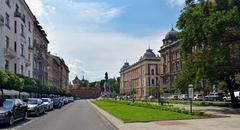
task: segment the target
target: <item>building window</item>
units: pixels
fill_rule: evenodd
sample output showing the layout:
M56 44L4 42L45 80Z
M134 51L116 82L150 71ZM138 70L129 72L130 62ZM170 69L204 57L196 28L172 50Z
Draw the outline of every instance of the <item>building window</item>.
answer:
M28 37L28 42L30 48L31 42L31 41L30 37Z
M21 56L24 56L24 46L25 45L21 44L21 53L20 51Z
M28 59L30 62L31 57L30 53L29 55L28 53Z
M25 25L21 24L21 36L25 38L24 33L24 26Z
M6 24L5 22L6 27L10 29L10 21L9 14L7 13L5 14Z
M14 67L14 73L17 74L17 64L15 62Z
M21 65L21 73L23 76L24 69L23 65Z
M17 21L14 21L14 32L17 33Z
M5 0L5 3L9 6L7 7L11 8L10 1L11 0Z
M152 85L155 85L155 81L156 80L152 79Z
M14 45L14 51L17 52L17 42L15 40Z
M19 13L19 7L16 3L16 6L15 13Z
M30 77L30 71L28 71L28 77Z
M152 69L151 72L152 75L154 75L154 69Z
M6 48L9 48L9 38L10 37L6 36L5 37Z
M9 61L7 60L5 60L5 70L9 71L7 70L9 70Z
M31 24L32 23L28 22L28 29L30 33L31 31Z

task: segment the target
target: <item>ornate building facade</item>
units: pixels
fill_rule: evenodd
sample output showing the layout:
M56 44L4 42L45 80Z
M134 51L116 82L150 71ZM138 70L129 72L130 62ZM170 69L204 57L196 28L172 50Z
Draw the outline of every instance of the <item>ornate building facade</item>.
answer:
M136 91L134 95L138 98L142 98L146 97L150 95L149 88L152 87L159 87L160 83L160 78L159 80L160 74L160 57L155 55L152 49L147 49L145 53L140 59L139 61L134 64L131 65L127 62L124 64L120 71L120 93L123 94L130 94L133 89Z
M49 42L47 38L47 36L45 32L39 24L38 20L37 22L36 20L34 24L33 46L29 46L33 49L33 76L34 78L39 80L42 84L47 85L48 81L48 72L47 68L48 64L48 46Z
M171 88L177 78L178 75L181 70L180 52L179 49L180 49L179 45L179 41L177 38L177 33L179 33L172 28L171 31L168 32L163 40L163 44L160 49L161 58L160 67L160 76L161 80L160 84L161 88L166 89Z
M49 86L53 86L59 88L66 89L68 88L69 78L69 72L70 72L68 67L65 63L63 59L57 56L51 55L49 52L48 55L48 68L47 66L48 74L48 84Z

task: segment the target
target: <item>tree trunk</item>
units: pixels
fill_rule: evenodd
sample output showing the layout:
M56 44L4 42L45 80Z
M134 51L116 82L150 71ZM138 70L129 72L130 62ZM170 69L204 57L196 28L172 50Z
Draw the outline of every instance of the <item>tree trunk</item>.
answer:
M20 90L19 93L18 98L20 99L21 94Z
M235 80L234 79L231 75L231 78L227 77L229 78L226 78L226 82L228 87L231 98L232 107L235 108L239 107L238 106L238 101L234 94L234 90L233 86L234 82L231 82Z

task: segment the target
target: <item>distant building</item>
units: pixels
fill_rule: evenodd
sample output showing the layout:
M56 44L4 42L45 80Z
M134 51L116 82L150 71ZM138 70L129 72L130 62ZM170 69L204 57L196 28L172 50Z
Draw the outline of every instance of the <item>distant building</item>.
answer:
M84 79L82 80L81 80L76 76L74 80L71 82L74 84L70 84L68 88L70 92L71 92L76 96L82 99L94 99L100 97L101 93L101 89L100 86L87 86L87 84L86 84Z
M48 72L48 84L49 86L53 86L59 88L66 89L68 88L69 78L69 72L70 72L68 67L65 63L63 59L57 56L51 55L49 52L48 57L48 68L47 66Z
M130 65L129 64L128 62L124 63L124 64L120 71L120 93L123 94L129 94L132 92L131 91L135 90L136 92L135 96L139 98L143 98L148 96L150 95L149 88L152 87L159 87L160 83L160 78L159 80L160 74L160 57L155 55L152 49L150 49L150 48L146 50L145 54L141 57L139 61L134 64Z
M160 77L161 79L160 84L161 88L166 89L171 88L174 83L176 80L178 75L181 70L181 69L180 52L179 40L177 38L177 33L179 33L172 28L171 31L168 32L163 40L163 44L160 49L161 58L160 69Z

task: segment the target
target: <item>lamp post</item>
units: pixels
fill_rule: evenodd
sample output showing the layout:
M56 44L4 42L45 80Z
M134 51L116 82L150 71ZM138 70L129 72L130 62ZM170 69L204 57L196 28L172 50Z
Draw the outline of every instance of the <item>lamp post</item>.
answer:
M193 86L194 85L190 84L188 86L188 92L190 103L190 113L192 116L192 106L193 92Z

